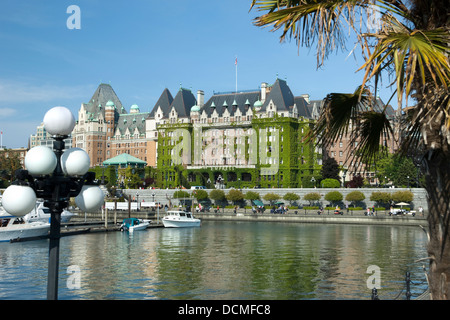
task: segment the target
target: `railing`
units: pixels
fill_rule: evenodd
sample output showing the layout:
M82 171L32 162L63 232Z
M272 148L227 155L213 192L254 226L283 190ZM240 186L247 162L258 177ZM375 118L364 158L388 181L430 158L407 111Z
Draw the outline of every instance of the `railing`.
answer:
M417 296L413 298L411 291L411 285L417 285L415 286L423 285L427 281L423 281L419 283L413 282L411 278L410 272L406 272L405 281L403 286L398 288L399 292L394 298L389 297L386 295L380 296L377 288L372 288L371 300L413 300L411 299L418 300L430 300L429 287L424 292Z

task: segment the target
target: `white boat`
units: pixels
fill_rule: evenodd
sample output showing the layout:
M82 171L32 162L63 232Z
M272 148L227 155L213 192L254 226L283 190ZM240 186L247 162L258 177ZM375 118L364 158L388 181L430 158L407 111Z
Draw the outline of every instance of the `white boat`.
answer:
M164 227L171 227L175 228L184 227L199 227L201 224L201 220L193 217L192 213L191 212L179 211L168 211L166 216L164 216L162 220Z
M122 224L120 228L121 231L129 231L131 232L140 230L144 230L149 226L149 222L148 221L135 218L126 218L128 219L124 219Z
M50 209L46 207L44 207L44 203L40 201L37 201L35 207L31 212L24 216L24 219L29 222L50 222L51 212L50 214ZM66 223L70 221L72 217L76 215L76 214L66 210L62 210L64 211L61 214L61 223Z
M3 211L0 215L0 242L9 242L13 240L32 238L43 237L47 236L49 232L50 228L50 223L46 222L27 222L24 218L20 217L16 217L9 214Z

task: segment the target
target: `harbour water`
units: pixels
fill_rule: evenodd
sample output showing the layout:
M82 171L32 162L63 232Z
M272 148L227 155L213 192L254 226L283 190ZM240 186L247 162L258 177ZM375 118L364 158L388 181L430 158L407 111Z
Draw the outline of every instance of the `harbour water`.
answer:
M381 286L378 292L380 299L404 299L406 271L411 272L411 288L412 298L419 296L427 287L423 265L427 263L416 260L426 257L426 235L419 227L282 223L205 221L200 228L171 229L167 228L155 228L131 233L125 232L108 232L85 234L61 238L59 294L59 299L120 300L138 299L231 300L240 299L263 300L344 300L369 300L372 295L367 283L376 276ZM0 299L25 299L29 300L46 299L48 240L0 244Z

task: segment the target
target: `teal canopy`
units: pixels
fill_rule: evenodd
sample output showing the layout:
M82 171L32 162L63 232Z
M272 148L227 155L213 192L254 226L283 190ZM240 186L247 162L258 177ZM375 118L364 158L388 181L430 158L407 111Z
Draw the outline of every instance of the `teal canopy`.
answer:
M130 155L126 153L117 156L113 158L107 160L102 163L106 166L111 165L118 166L122 168L131 167L145 167L147 164L147 162L139 159Z
M259 206L264 206L263 202L262 202L259 200L253 200L254 205Z

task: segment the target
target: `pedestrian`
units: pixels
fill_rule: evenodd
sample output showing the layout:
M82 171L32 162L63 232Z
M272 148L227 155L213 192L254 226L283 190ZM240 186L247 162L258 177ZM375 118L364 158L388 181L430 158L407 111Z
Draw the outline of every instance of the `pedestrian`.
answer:
M420 206L419 209L419 214L423 216L424 215L422 206Z

